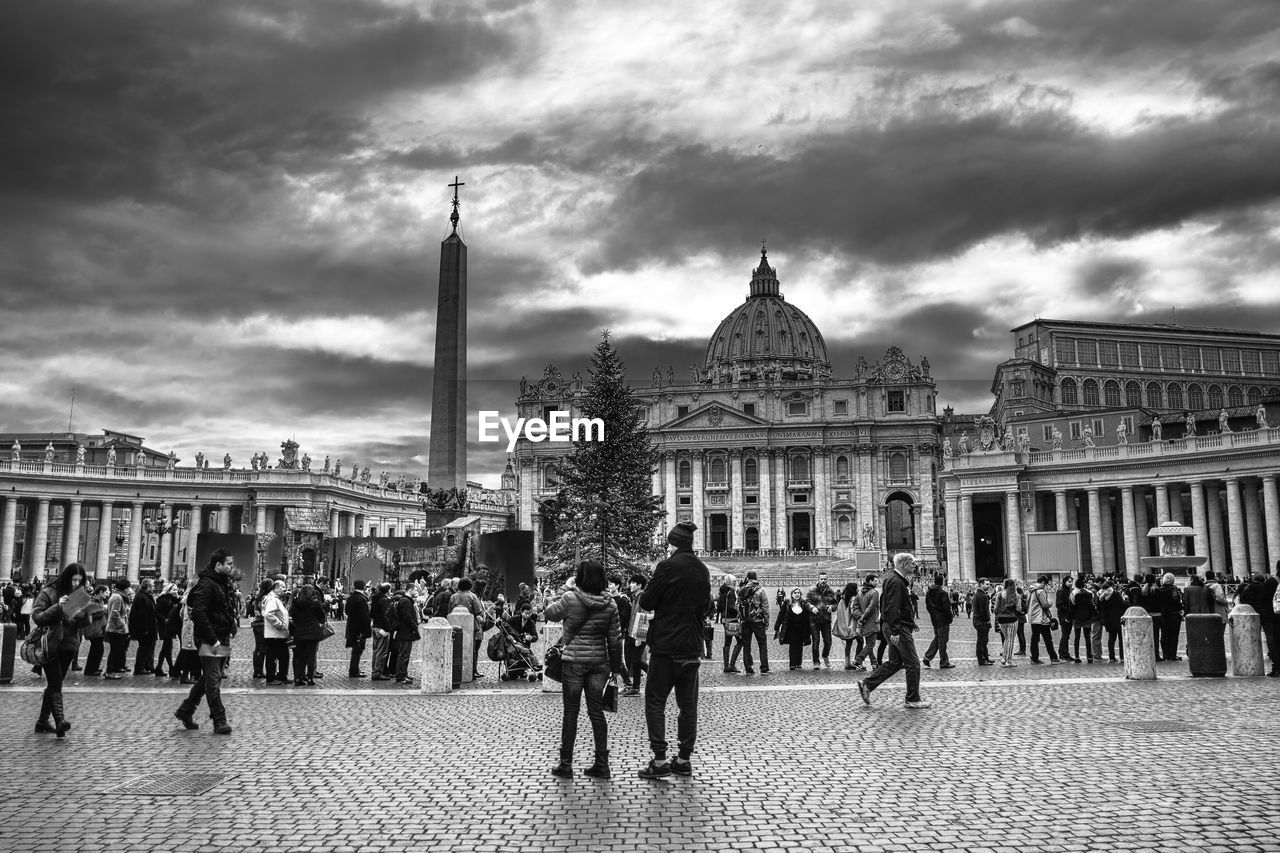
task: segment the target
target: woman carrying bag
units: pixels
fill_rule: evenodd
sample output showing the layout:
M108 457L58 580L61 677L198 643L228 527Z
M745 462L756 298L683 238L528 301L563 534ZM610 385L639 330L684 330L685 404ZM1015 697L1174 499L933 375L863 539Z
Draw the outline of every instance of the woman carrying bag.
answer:
M608 728L604 714L603 695L611 672L627 681L628 673L623 661L618 607L605 592L607 584L603 567L599 562L587 560L580 563L575 574L575 583L545 609L546 621L563 623L562 680L563 713L559 762L551 769L552 775L562 778L573 777L572 762L582 697L585 691L588 715L592 726L595 751L594 762L584 775L604 779L610 778L607 740Z
M79 648L82 630L89 620L85 611L73 619L66 618L64 607L70 595L85 585L86 577L83 566L78 563L71 563L42 589L33 603L32 618L37 628L44 628L47 632L43 641L48 659L42 668L46 682L39 716L34 728L35 733L56 733L58 738L63 738L72 725L65 718L62 686L65 675ZM51 714L54 724L48 723Z

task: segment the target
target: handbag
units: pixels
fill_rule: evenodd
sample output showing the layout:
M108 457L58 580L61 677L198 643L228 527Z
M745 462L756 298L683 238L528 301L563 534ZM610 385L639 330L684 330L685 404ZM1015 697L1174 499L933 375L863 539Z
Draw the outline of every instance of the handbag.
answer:
M1059 630L1059 622L1057 618L1053 617L1052 616L1049 624L1050 630Z
M322 623L321 629L322 633L321 639L322 641L333 636L336 632L331 623L327 622Z
M739 619L734 618L727 619L722 622L724 632L727 637L736 637L740 635L741 631L741 625Z
M637 608L632 619L632 624L631 635L635 643L639 644L647 641L647 634L652 617L652 612Z
M618 709L618 692L617 677L615 673L610 678L604 689L602 696L602 702L603 710L607 712L616 713Z
M31 666L45 666L49 660L48 651L48 639L51 633L47 626L38 626L25 638L20 650L21 659Z
M558 682L563 680L563 672L562 647L558 645L554 645L549 648L545 654L543 672L544 676Z

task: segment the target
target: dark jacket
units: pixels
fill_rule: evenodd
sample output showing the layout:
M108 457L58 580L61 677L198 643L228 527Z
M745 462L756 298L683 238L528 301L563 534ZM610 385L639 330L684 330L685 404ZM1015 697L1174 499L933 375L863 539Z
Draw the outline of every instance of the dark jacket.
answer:
M1184 602L1187 615L1198 614L1216 614L1215 602L1212 592L1202 583L1192 583L1184 592Z
M974 626L979 628L985 626L989 628L991 624L991 616L990 599L988 593L980 587L974 594L972 602L972 621Z
M64 619L55 583L51 583L41 588L33 604L32 620L36 625L55 630L60 627L62 634L58 648L62 651L73 652L79 648L83 627L88 624L88 619L80 617L70 621Z
M393 638L397 642L412 641L422 639L418 629L420 618L418 609L412 598L401 592L392 601L391 606L395 608L397 619L397 629L394 633Z
M1181 618L1183 611L1183 602L1181 590L1174 584L1163 584L1159 588L1156 598L1161 615L1167 618Z
M1018 622L1021 606L1021 599L1016 589L1011 592L1003 588L995 597L996 623L1008 625Z
M345 609L346 621L345 638L348 648L362 640L372 636L371 611L370 601L362 590L354 590L347 598Z
M156 612L155 600L145 588L140 588L133 601L129 616L129 636L135 640L154 640L157 635Z
M700 659L705 649L703 638L703 623L707 605L711 598L709 570L691 550L680 549L657 565L653 577L641 594L640 605L654 614L649 627L647 644L651 652L678 658Z
M925 597L926 608L934 627L950 625L953 619L950 597L945 589L936 585L929 588Z
M632 604L629 596L620 592L613 599L618 610L620 624L624 637L627 635L632 615ZM515 615L518 619L520 610L516 610Z
M829 594L823 594L815 590L809 593L807 600L809 606L807 610L811 624L815 626L831 626L834 610L834 598Z
M1063 623L1072 622L1072 608L1070 594L1072 591L1073 587L1069 585L1061 585L1055 594L1055 604L1057 611L1058 617Z
M451 587L444 587L436 591L428 601L427 610L430 614L446 619L450 611L450 607L449 603L453 593Z
M1113 586L1109 590L1105 588L1099 593L1096 603L1097 607L1101 613L1104 624L1111 630L1119 630L1123 615L1128 606L1122 588Z
M388 611L392 604L392 600L389 594L380 591L375 593L369 607L371 625L384 631L390 631L390 626L386 619Z
M545 615L548 622L562 621L564 641L563 661L583 666L595 671L619 671L623 669L620 622L617 606L610 596L587 593L573 588L546 607Z
M197 583L187 596L188 615L192 623L194 641L197 645L228 644L236 631L237 623L234 601L229 588L231 582L228 576L219 575L213 568L206 568L199 573Z
M890 571L886 575L881 592L881 619L882 633L887 636L896 634L914 632L917 627L912 614L909 582L896 571Z
M292 629L291 633L295 640L310 641L320 641L323 637L323 625L326 620L326 610L323 599L318 591L312 590L309 597L302 587L295 596L289 607L289 612Z
M178 597L167 592L156 598L155 607L157 630L158 635L161 640L171 639L175 636L167 628L168 617L173 608L178 605Z
M1072 623L1089 623L1098 618L1093 595L1086 587L1081 587L1074 590L1072 594Z
M801 613L797 614L792 612L792 602L788 599L780 608L774 624L774 631L780 642L785 645L797 640L808 646L811 642L811 625L809 617L809 609L804 601L800 601Z
M739 615L737 591L731 586L725 585L719 592L717 605L718 621L738 619Z

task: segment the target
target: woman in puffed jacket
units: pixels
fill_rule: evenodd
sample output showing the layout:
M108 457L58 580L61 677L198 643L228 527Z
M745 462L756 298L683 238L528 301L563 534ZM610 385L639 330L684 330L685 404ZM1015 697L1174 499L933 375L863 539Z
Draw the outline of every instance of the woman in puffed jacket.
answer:
M36 626L46 628L48 633L44 641L49 658L42 668L46 683L39 716L34 729L36 733L55 733L62 739L72 726L65 718L62 684L66 673L79 648L82 630L89 622L88 613L82 613L74 619L67 619L62 608L70 594L85 584L86 576L83 566L78 563L71 563L62 570L58 576L41 589L33 604L32 619ZM51 714L53 718L53 724L48 723Z

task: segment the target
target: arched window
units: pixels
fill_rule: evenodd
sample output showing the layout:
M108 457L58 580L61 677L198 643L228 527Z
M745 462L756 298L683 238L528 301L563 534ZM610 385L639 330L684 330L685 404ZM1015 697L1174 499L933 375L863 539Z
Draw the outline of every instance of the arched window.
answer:
M690 460L684 459L679 461L678 466L678 486L685 487L691 486L691 479L692 466Z
M723 457L716 456L711 459L709 467L709 482L719 484L726 483L726 470L725 461Z
M900 452L894 452L889 455L889 477L891 482L905 482L908 478L908 465L907 454Z
M1092 379L1086 379L1083 383L1083 402L1085 406L1096 407L1100 405L1099 389L1096 381Z
M1195 410L1199 410L1205 408L1205 401L1203 388L1198 384L1194 383L1188 386L1188 408Z
M1120 387L1118 382L1114 380L1109 380L1105 383L1104 390L1104 402L1107 407L1119 407L1121 403Z
M754 486L758 485L758 469L757 460L753 457L747 457L744 461L743 472L745 485Z
M850 472L849 465L849 459L842 455L837 457L836 462L836 481L848 481Z
M1125 387L1125 397L1126 405L1132 407L1137 407L1142 405L1142 397L1141 388L1138 382L1134 381L1129 381Z
M1244 394L1242 388L1237 385L1232 385L1228 387L1227 398L1227 405L1233 407L1244 406Z
M1062 404L1071 406L1078 405L1078 387L1076 381L1071 378L1066 378L1061 381L1060 390L1061 400Z
M1162 390L1159 384L1155 382L1148 383L1146 392L1147 398L1147 406L1156 409L1163 408L1163 395ZM1171 387L1171 396L1172 394L1172 384ZM1179 390L1179 397L1181 396Z
M1224 400L1223 390L1220 385L1214 384L1208 387L1207 401L1209 409L1222 409Z
M1259 404L1261 400L1261 388L1257 386L1250 386L1247 393L1248 405L1255 406Z
M851 538L851 521L848 515L840 515L837 520L837 538L843 540L847 540Z
M809 480L809 468L807 458L802 455L796 455L791 457L791 479L794 481L805 481Z

